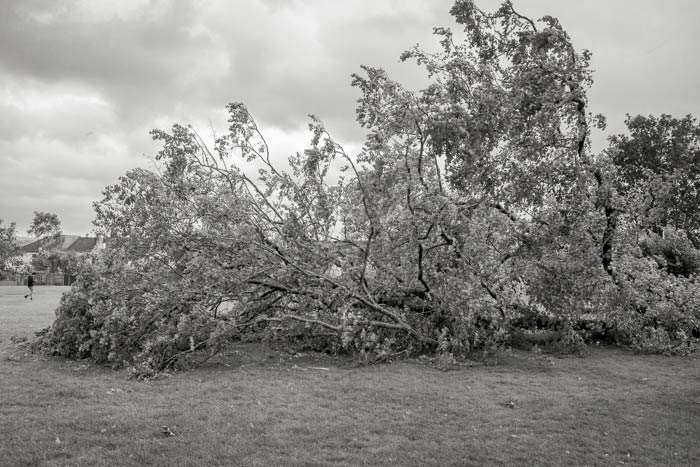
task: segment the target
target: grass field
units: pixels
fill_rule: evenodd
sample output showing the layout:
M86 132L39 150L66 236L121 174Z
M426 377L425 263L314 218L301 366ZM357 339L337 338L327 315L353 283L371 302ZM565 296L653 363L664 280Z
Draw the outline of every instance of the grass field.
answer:
M502 355L497 366L477 365L444 372L419 360L385 365L358 367L345 360L315 355L290 356L255 345L241 345L224 358L205 367L146 382L127 379L127 374L86 363L49 359L25 353L11 336L31 336L33 331L50 324L62 287L38 287L33 301L24 300L22 287L0 287L0 466L356 466L571 465L700 466L700 363L699 359L636 355L620 349L592 349L588 358L547 358L534 354L516 352ZM163 434L163 425L175 436Z

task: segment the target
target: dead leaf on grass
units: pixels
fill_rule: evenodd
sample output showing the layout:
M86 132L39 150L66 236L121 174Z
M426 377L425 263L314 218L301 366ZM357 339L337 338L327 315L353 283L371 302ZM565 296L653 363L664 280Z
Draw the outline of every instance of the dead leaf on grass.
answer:
M504 407L513 409L517 408L517 402L519 402L515 399L511 399L503 403L503 405Z

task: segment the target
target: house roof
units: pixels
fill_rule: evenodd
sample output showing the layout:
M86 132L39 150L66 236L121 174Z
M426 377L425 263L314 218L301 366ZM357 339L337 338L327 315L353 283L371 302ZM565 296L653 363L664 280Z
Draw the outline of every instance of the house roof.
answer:
M29 244L35 241L36 241L34 237L18 236L16 238L17 244L21 247Z
M82 253L92 251L97 243L97 239L94 237L79 237L65 250L69 251L73 251L77 253Z
M76 241L80 238L79 236L75 235L62 235L60 247L61 249L66 250Z
M42 241L42 239L38 239L22 246L21 245L21 250L25 253L35 253L39 251L39 249L45 242Z
M92 251L97 243L97 239L94 237L81 237L77 235L61 235L58 249L65 251L72 251L78 253L82 253ZM25 253L37 253L41 247L45 246L51 241L50 237L44 237L21 247L21 250Z

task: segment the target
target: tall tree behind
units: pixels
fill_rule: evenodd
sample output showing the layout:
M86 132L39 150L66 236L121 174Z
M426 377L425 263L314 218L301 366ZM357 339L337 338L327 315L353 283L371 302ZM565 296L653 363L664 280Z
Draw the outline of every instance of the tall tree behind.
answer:
M692 116L677 118L664 114L659 117L639 115L635 117L628 116L626 122L629 134L618 134L610 138L612 159L618 170L620 192L635 202L635 215L641 227L649 229L660 235L665 227L669 225L686 231L696 247L700 247L700 166L700 127Z
M0 219L0 271L6 271L14 269L16 265L15 259L19 258L20 252L17 242L16 231L16 224L13 222L8 225L3 225L4 220Z
M34 211L34 217L29 229L28 228L28 233L37 237L53 236L61 234L61 223L56 213Z
M60 220L57 214L48 212L34 211L34 217L29 229L28 233L41 239L40 247L38 252L32 259L31 268L37 270L57 272L56 261L56 257L61 255L60 248L62 241L61 237L62 233Z

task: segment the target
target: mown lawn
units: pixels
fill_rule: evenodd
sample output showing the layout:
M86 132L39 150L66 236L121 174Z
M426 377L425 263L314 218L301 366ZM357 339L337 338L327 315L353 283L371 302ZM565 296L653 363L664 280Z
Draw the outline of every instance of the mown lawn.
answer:
M700 363L699 359L638 355L619 349L592 349L588 357L546 358L536 354L517 352L500 356L497 366L477 365L444 372L419 360L383 365L359 367L346 360L314 355L290 356L255 345L240 345L227 357L202 368L147 382L126 379L128 374L80 362L41 358L24 352L10 337L28 335L51 322L61 288L38 287L33 302L23 300L24 289L0 286L0 466L289 466L354 466L571 465L700 466ZM165 425L175 436L162 434Z

